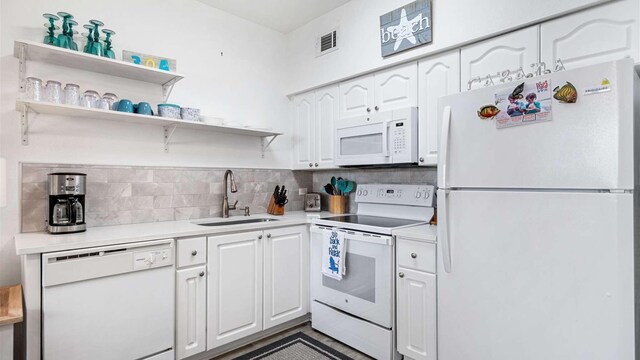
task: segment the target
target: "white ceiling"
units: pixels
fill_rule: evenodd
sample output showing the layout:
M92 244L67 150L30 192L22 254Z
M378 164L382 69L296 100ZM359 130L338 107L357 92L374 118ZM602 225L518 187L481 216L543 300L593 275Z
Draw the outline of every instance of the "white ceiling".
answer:
M351 0L242 0L197 0L203 3L237 16L262 25L283 33L287 33L328 12L346 3Z

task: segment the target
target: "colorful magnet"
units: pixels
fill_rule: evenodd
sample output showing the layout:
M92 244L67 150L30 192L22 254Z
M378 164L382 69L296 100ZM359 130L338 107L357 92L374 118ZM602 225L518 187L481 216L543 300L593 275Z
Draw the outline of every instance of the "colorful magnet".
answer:
M483 120L492 119L499 114L501 110L494 105L485 105L480 108L477 112L478 117Z
M553 97L557 100L562 103L575 103L577 100L577 91L575 87L571 83L567 81L566 84L561 87L554 88L554 93Z

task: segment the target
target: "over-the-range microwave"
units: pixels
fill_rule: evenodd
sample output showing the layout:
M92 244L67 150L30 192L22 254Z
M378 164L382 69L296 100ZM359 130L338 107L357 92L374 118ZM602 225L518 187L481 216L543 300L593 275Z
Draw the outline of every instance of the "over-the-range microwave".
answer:
M418 111L417 107L412 107L345 119L341 119L335 128L336 142L336 151L335 164L339 166L356 166L417 163L418 153L417 137L418 127Z

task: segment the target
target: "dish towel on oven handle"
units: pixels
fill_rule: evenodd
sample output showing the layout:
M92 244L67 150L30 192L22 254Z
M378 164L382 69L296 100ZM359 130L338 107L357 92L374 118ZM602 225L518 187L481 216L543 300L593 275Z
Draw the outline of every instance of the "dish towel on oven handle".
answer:
M346 247L345 232L334 229L325 229L323 231L322 272L325 276L338 280L342 280L342 278L346 273L345 259L346 257Z

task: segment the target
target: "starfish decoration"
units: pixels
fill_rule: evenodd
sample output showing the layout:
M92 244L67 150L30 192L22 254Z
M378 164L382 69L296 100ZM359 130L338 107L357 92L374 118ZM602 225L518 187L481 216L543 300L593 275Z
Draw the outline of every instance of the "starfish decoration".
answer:
M404 8L401 11L400 24L386 28L391 33L397 35L395 44L394 45L394 51L398 50L405 39L411 43L415 45L417 41L413 33L412 28L413 24L418 23L422 21L422 14L420 14L413 19L408 21L406 11Z

